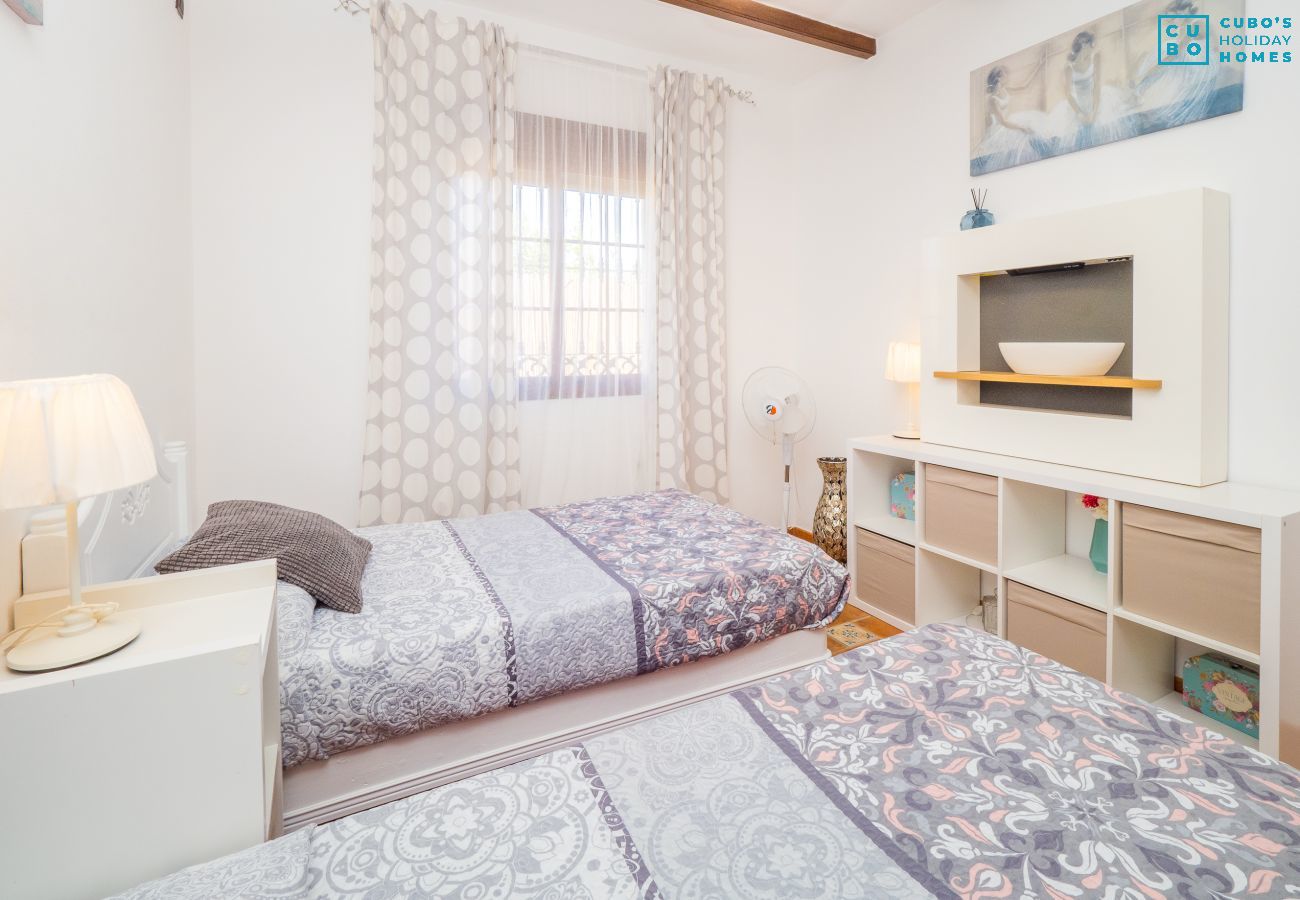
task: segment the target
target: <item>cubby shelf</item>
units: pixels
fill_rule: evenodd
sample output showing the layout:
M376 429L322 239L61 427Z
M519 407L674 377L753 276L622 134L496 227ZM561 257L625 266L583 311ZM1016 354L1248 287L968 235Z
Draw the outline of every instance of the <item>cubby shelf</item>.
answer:
M944 557L954 562L991 574L997 574L997 565L975 560L949 550L926 543L920 543L920 547L928 552Z
M1187 707L1183 702L1182 696L1177 692L1171 692L1150 702L1155 706L1189 721L1208 730L1224 736L1235 742L1257 750L1259 746L1259 740L1243 732L1230 728L1224 724Z
M1245 650L1215 639L1145 616L1130 611L1120 606L1112 611L1115 616L1156 631L1197 644L1206 648L1226 654L1240 661L1258 665L1262 661L1259 653Z
M1066 553L1037 562L1007 570L1004 574L1006 578L1101 611L1107 610L1108 584L1107 575L1097 571L1089 560Z
M973 612L955 617L944 621L944 624L962 626L986 633L990 633L983 626L982 622L980 621L981 617Z
M991 382L1124 389L1159 390L1163 387L1163 381L1158 379L1139 379L1121 376L1067 376L1033 375L994 371L937 371L932 374L935 378L964 381Z
M916 542L916 526L914 520L909 520L887 515L863 517L854 522L856 526L887 538L914 546Z
M1300 493L1229 483L1198 488L884 436L852 440L849 449L850 520L865 529L916 548L893 558L913 567L898 580L911 585L905 606L894 601L902 594L883 575L899 575L882 556L863 557L871 542L850 541L849 566L854 578L854 604L903 629L943 622L966 622L984 594L998 597L998 634L1033 641L1017 584L1041 592L1064 606L1077 604L1080 621L1104 617L1105 680L1109 685L1243 745L1294 764L1300 760L1300 654L1289 653L1286 635L1298 632L1300 593L1292 590L1300 564ZM1207 626L1181 627L1140 614L1125 605L1123 563L1136 557L1138 548L1124 549L1125 516L1136 506L1262 530L1259 649L1248 650L1207 634L1219 633ZM1260 669L1260 736L1257 740L1184 706L1173 689L1187 659L1210 650ZM996 563L983 563L933 544L930 539L946 539L942 522L976 514L946 505L934 485L951 485L950 475L934 479L932 466L997 478L996 523L980 520L981 536L996 528ZM1088 557L1096 545L1096 522L1079 495L1088 493L1109 500L1108 575L1095 571ZM891 479L901 472L915 473L916 523L889 518Z

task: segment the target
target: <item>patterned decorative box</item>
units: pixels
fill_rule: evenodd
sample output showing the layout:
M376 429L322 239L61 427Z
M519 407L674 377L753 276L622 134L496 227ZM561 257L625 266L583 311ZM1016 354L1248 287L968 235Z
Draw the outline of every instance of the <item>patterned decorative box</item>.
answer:
M892 480L890 490L890 512L895 517L907 520L915 520L915 496L916 492L915 475L911 473L903 473L895 476Z
M1259 734L1259 674L1256 669L1215 653L1206 653L1187 659L1183 671L1183 701L1186 706L1222 723L1256 738Z

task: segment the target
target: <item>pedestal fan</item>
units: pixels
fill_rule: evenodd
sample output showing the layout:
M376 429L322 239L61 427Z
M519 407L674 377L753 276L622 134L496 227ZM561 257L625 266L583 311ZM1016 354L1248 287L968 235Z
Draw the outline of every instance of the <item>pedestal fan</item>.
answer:
M782 530L788 530L791 486L790 479L794 444L809 435L815 423L816 407L810 390L803 380L788 370L778 367L763 367L749 376L743 388L742 401L747 419L755 430L766 439L781 446L784 471Z

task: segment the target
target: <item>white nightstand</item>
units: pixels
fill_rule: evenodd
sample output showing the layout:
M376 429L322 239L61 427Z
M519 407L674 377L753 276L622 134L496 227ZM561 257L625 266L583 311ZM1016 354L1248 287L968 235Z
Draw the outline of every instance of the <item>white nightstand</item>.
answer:
M137 618L143 630L134 642L113 655L62 670L21 675L0 666L0 897L101 897L181 868L264 841L279 832L281 783L275 617L276 568L274 560L87 587L86 602L118 601L121 615ZM16 626L62 606L67 594L54 592L21 599L15 607Z

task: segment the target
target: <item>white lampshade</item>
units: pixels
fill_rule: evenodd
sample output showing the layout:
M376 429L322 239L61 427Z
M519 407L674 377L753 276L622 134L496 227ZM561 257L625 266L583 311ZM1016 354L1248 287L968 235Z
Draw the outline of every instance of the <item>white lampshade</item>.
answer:
M129 387L113 375L91 375L53 379L0 383L0 509L14 509L68 502L149 481L157 472L152 440Z
M919 383L921 374L920 367L920 345L916 343L902 342L891 342L889 346L885 372L886 379L896 382L905 383Z

